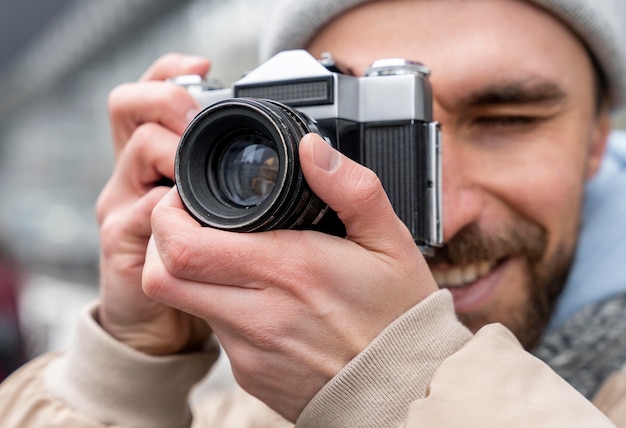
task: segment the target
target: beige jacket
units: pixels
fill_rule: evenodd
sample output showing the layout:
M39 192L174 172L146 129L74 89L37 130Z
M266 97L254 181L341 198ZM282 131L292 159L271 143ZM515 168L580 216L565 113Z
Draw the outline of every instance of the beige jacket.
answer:
M626 371L622 370L607 381L592 405L543 363L523 350L511 333L500 325L488 325L473 337L455 318L450 293L441 290L419 304L391 325L313 398L298 419L297 427L544 427L600 427L617 425L626 427ZM212 342L205 353L160 357L152 357L136 352L115 341L103 332L94 320L95 306L86 311L79 325L76 343L68 353L46 355L29 363L0 386L0 427L126 427L167 428L191 426L195 428L218 427L272 428L293 426L253 397L240 390L204 400L192 416L187 403L188 392L207 372L214 363L219 352L217 344Z

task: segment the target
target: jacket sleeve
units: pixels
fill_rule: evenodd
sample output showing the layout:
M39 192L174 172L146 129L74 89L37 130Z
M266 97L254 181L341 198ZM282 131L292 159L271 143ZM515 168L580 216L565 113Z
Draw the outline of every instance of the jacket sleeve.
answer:
M297 420L297 427L343 427L348 426L371 427L526 427L530 426L579 427L601 427L613 425L600 411L542 362L524 350L512 334L503 326L495 324L484 327L473 337L454 316L452 299L448 291L442 290L432 295L393 323L314 397Z
M78 326L74 345L66 354L47 354L24 366L0 385L0 419L5 426L33 428L55 426L62 426L67 428L116 427L185 427L191 425L191 414L188 402L188 396L191 389L208 371L219 355L219 347L214 341L209 344L205 352L201 352L161 357L154 357L136 351L114 340L100 328L94 318L97 306L93 305L84 311Z

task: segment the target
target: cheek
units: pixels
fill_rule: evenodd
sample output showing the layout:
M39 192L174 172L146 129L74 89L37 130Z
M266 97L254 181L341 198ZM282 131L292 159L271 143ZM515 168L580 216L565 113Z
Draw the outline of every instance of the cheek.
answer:
M495 196L524 217L544 228L548 234L548 252L556 251L558 247L565 248L573 246L578 229L584 184L586 152L582 140L569 140L564 136L558 136L548 136L520 143L520 148L514 148L491 159L493 176L490 182L491 190Z

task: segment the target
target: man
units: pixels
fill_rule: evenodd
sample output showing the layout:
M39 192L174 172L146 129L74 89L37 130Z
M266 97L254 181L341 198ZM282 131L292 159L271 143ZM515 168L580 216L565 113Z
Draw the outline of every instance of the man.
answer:
M337 212L347 229L346 239L309 231L278 231L242 235L201 227L185 211L175 190L153 186L162 176L173 177L173 159L178 139L198 105L180 88L155 81L181 74L204 74L210 65L201 58L165 56L146 72L140 83L120 87L111 95L110 108L118 166L98 202L97 212L102 232L102 298L82 319L76 345L64 356L47 356L32 363L3 385L0 416L14 425L42 426L55 417L65 426L184 426L191 421L185 402L191 386L203 376L216 359L217 345L209 339L211 330L228 355L242 392L203 403L193 421L198 426L385 426L612 426L602 410L616 423L626 425L623 372L604 380L594 406L548 367L523 349L509 330L529 349L537 345L568 272L576 246L585 183L599 169L609 130L609 110L624 101L624 48L615 44L625 8L616 2L566 1L309 1L294 2L280 10L264 50L268 55L284 48L305 47L316 56L330 51L346 73L360 75L373 60L386 57L417 58L432 70L435 118L442 124L444 144L444 249L425 261L391 206L375 174L335 151L316 135L305 136L298 147L302 168L310 187Z

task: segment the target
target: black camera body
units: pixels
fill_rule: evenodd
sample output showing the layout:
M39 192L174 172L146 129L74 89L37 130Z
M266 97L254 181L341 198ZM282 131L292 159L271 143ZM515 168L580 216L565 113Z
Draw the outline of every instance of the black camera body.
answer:
M432 120L432 97L427 68L421 64L399 59L377 60L362 78L338 73L329 55L319 61L303 50L280 52L235 83L232 88L214 88L184 75L173 81L186 87L204 108L191 122L182 137L176 157L175 178L181 199L192 216L204 225L226 230L246 232L280 229L312 229L341 236L345 231L337 216L309 188L300 169L297 149L300 139L308 132L317 132L331 145L352 159L373 170L379 177L396 213L409 229L416 243L425 254L442 243L441 172L441 139L439 125Z

